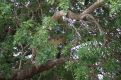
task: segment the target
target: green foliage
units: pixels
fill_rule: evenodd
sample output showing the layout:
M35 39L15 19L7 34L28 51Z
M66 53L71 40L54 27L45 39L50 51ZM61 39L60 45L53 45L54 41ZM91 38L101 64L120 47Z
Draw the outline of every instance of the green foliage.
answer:
M69 9L70 5L70 0L46 0L47 2L48 3L52 5L57 4L58 4L58 7L65 11L67 11Z
M36 0L16 0L16 2L12 2L9 0L1 0L0 3L0 74L6 74L6 77L9 78L11 71L15 69L18 69L20 65L20 61L22 61L21 65L22 63L21 69L24 69L26 65L30 67L28 63L32 61L29 59L25 59L26 55L24 54L28 52L30 55L32 52L32 48L36 48L36 56L35 61L37 65L46 63L49 60L53 60L56 58L56 54L60 51L57 49L58 45L55 45L50 42L49 39L54 37L55 42L59 40L64 36L67 40L62 43L63 46L62 51L62 57L71 57L70 61L67 61L64 65L53 67L55 68L51 70L35 76L31 79L42 79L40 80L48 79L46 80L51 79L49 80L55 79L55 76L63 80L94 80L93 76L96 76L101 73L104 75L104 80L119 80L120 78L120 69L121 71L120 65L121 59L120 61L121 55L120 57L121 49L121 28L121 9L120 11L121 5L121 0L110 0L106 1L106 4L102 7L104 8L105 7L104 11L100 12L100 11L96 13L102 15L96 15L92 14L92 16L98 18L97 23L98 21L101 27L104 32L103 35L99 35L99 30L92 20L90 20L86 19L81 22L78 21L73 24L73 27L67 24L72 24L65 21L65 23L60 23L56 21L54 21L50 15L58 9L64 10L66 12L71 8L73 3L76 11L73 12L79 13L77 9L76 9L80 4L81 11L86 8L83 4L78 2L84 2L84 0L80 1L81 0L77 0L79 5L75 6L77 5L69 0L45 0L47 1L40 0L34 1ZM79 45L81 46L76 52L76 53L79 58L78 60L72 59L71 50L71 48L77 46L75 45ZM19 56L15 57L13 53L21 53ZM52 13L49 12L51 8L54 10ZM77 34L78 33L81 35L80 40ZM61 32L61 34L57 33L57 31ZM15 47L17 51L13 51ZM22 47L25 50L21 50ZM20 45L25 45L21 47L20 46ZM93 4L93 2L90 3Z
M104 67L106 71L111 73L112 74L117 72L120 67L120 66L117 60L115 59L108 59L106 63L105 62Z
M0 70L2 70L3 74L6 74L7 78L9 74L10 75L11 71L10 73L12 64L13 61L12 58L12 53L13 49L12 51L13 46L12 41L13 43L13 37L10 37L8 38L3 42L0 43Z
M18 27L18 29L14 37L15 37L14 41L14 45L17 44L31 43L33 36L34 31L33 31L36 27L31 20L29 20L27 21L22 23L20 27L19 29Z
M11 4L0 3L0 17L8 17L6 18L10 17L11 13L12 15Z
M88 74L90 70L85 66L81 66L76 69L75 70L75 75L74 73L75 77L75 80L88 80L88 78L87 74Z
M37 58L37 62L40 63L46 62L49 58L50 60L55 54L56 56L56 48L52 45L48 43L48 34L46 29L42 27L38 28L38 30L36 34L34 35L32 45L30 46L35 47L38 49L38 53L37 56L38 54Z
M12 13L11 4L4 3L0 3L0 38L3 38L5 33L4 32L5 27L9 25L6 24L12 24L13 23L12 20Z
M43 28L47 29L51 29L58 24L56 21L55 21L50 17L44 17L43 22L42 20L43 24L42 22L43 26Z
M112 13L117 12L120 10L121 6L119 5L121 5L121 1L119 0L109 0L112 5L111 6L111 12L114 12Z
M48 3L52 5L53 5L56 0L46 0L47 2Z
M66 11L69 9L70 5L70 0L60 0L60 2L58 6L62 9Z
M82 61L83 59L90 61L92 61L90 60L87 60L93 58L91 59L93 60L94 57L94 60L98 61L95 59L97 57L98 59L100 52L101 54L101 49L100 44L103 44L101 42L95 41L90 41L82 44L80 45L83 47L80 48L78 53L79 53L81 59L82 57ZM95 62L93 61L91 62Z

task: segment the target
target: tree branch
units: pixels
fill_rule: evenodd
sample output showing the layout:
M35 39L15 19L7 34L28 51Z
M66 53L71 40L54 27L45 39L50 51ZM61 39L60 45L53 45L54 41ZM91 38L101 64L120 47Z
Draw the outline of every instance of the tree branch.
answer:
M83 16L83 15L92 13L94 10L102 5L103 5L104 1L105 0L98 0L88 8L81 13L77 13L79 14L73 12L69 10L67 13L67 17L72 19L79 20L83 19L85 16ZM54 14L52 18L57 21L62 18L62 15L63 17L66 13L65 14L63 10L61 11L59 11Z
M18 71L14 74L13 73L12 80L23 80L29 78L30 78L34 75L48 70L51 69L56 66L64 63L70 59L68 58L61 58L59 59L54 60L50 61L49 61L45 64L40 65L31 67L31 68L26 69Z
M83 19L83 16L81 15L88 14L89 14L94 11L94 10L102 5L103 5L104 1L105 0L97 0L95 3L85 10L79 15L81 17L78 19Z

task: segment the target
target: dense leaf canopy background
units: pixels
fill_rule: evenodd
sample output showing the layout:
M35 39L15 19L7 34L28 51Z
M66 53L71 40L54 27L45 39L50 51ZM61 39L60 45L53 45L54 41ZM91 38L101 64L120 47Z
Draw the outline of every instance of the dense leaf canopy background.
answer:
M31 73L34 75L28 77L22 78L27 80L31 79L32 80L120 80L121 76L121 0L105 0L102 5L96 8L95 10L88 14L82 19L76 19L70 18L70 16L76 17L71 13L69 17L69 10L70 11L77 15L81 14L83 12L97 1L102 1L104 0L89 0L85 5L85 1L88 1L88 0L0 0L0 80L8 80L12 79L19 80L19 77L15 77L14 73L17 73L18 76L24 75L24 70L32 68L33 72L29 70L28 75ZM70 59L59 65L55 65L55 66L49 69L44 72L37 72L37 66L44 64L49 63L54 60L58 60L61 58L65 58L65 61L68 57ZM18 73L23 70L23 75ZM61 19L56 17L54 16L61 16ZM33 65L36 69L34 70ZM58 13L61 12L63 13ZM63 14L65 15L60 15Z

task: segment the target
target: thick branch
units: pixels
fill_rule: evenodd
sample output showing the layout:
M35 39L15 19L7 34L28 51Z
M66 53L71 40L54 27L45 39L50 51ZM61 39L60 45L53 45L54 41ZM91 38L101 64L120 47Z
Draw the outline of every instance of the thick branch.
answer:
M81 15L88 14L89 14L94 11L94 10L102 5L103 5L104 1L105 0L97 0L97 2L96 2L88 8L81 13L80 15L80 19L83 19L83 16Z
M40 73L48 70L51 69L56 66L62 64L66 61L68 61L68 58L59 58L61 59L57 59L55 60L49 61L45 64L40 65L38 66L34 66L30 68L16 72L13 76L12 78L14 78L11 80L23 80L29 78L30 78L34 75L38 73Z
M96 0L98 1L93 4L88 8L81 13L79 14L80 13L77 14L69 10L67 13L67 17L73 19L79 20L84 18L86 16L83 16L83 15L92 13L95 9L101 6L104 2L104 0ZM58 11L60 12L55 13L52 18L57 21L60 19L61 19L62 16L66 14L62 11Z

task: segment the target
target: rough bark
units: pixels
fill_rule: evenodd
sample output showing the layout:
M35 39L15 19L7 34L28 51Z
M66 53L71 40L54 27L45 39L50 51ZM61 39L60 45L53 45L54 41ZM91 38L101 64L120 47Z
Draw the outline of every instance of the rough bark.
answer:
M36 66L34 66L30 68L24 70L18 71L13 75L12 80L23 80L29 78L30 78L34 75L48 70L51 69L56 66L59 65L63 64L65 61L68 61L68 58L59 58L61 59L57 59L55 60L49 61L45 64L40 65Z
M83 15L92 13L95 9L99 7L103 4L104 0L97 0L97 2L96 2L88 8L82 12L79 16L80 16L79 19L83 19Z

